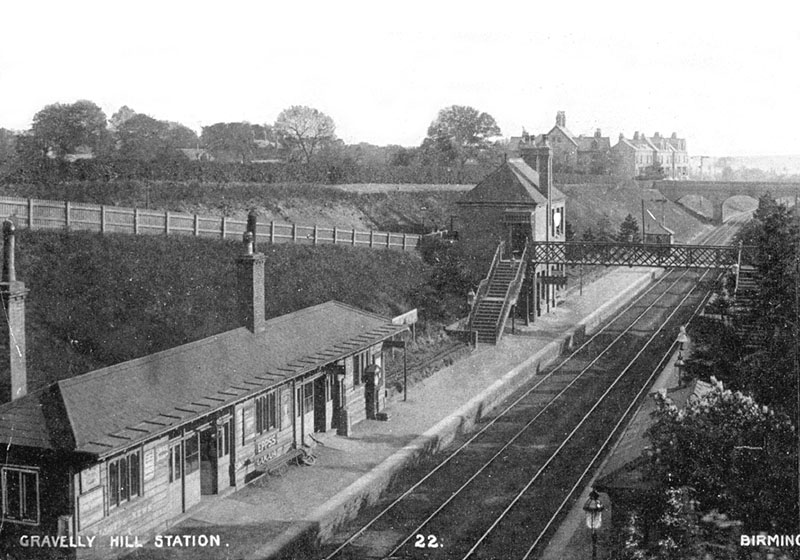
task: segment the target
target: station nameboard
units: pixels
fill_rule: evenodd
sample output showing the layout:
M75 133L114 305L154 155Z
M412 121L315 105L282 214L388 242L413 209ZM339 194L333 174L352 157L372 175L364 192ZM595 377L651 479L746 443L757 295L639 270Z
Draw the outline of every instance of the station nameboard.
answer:
M418 312L416 308L415 308L403 314L397 316L392 319L392 323L396 325L412 325L416 323L418 319Z
M551 285L562 286L560 287L566 286L567 282L567 276L543 276L538 279L544 285Z

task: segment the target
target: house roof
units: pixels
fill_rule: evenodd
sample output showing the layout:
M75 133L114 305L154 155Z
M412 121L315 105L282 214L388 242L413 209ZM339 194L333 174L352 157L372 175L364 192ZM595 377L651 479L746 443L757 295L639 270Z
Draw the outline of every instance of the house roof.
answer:
M392 324L391 320L335 301L330 301L266 321L264 332L254 333L242 327L171 349L57 382L44 389L0 406L0 443L81 452L104 456L203 416L208 413L352 354L406 330L406 326Z
M578 144L575 139L574 135L565 127L563 127L557 124L547 133L547 136L550 136L554 131L558 131L568 138L571 142L577 146Z
M586 136L588 137L580 136L574 140L578 147L578 151L606 151L610 150L610 138L608 137ZM593 142L596 142L596 147L594 146Z
M519 158L509 158L504 163L465 194L459 203L503 203L510 204L543 205L547 203L547 186L540 186L540 174ZM553 186L551 190L552 200L564 200L566 196Z

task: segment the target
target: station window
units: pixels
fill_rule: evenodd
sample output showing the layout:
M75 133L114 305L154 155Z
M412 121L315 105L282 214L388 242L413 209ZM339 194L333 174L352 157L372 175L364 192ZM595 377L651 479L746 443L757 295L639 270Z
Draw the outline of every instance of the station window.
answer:
M369 365L369 353L365 351L354 355L353 358L353 385L355 386L360 385L365 370Z
M193 433L185 439L185 463L184 465L185 475L188 475L198 470L200 466L199 451L199 442L197 433Z
M171 444L169 455L169 483L181 480L182 464L182 456L183 446L182 442L178 442L172 446Z
M314 407L314 388L313 383L306 383L303 387L303 408L305 412L313 411Z
M108 462L108 485L109 507L116 507L136 498L141 495L141 450L138 449Z
M10 467L2 467L2 517L4 521L33 525L39 525L39 504L38 471L34 469Z
M279 399L277 391L273 391L256 398L255 402L256 414L256 427L258 434L280 428L279 423Z

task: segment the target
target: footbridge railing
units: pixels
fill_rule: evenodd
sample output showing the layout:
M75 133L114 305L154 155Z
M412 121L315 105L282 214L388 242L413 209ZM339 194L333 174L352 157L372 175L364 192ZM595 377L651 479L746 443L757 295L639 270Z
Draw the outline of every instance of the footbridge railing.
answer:
M736 264L754 252L756 248L751 246L727 245L722 246L696 245L576 242L535 242L530 246L529 257L532 262L574 265L617 265L675 268L725 268Z

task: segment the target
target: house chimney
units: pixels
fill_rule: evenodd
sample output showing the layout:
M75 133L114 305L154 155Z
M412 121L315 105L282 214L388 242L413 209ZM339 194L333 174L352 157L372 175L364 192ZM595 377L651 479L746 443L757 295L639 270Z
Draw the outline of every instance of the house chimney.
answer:
M601 138L601 129L599 128L597 128L595 133L595 137L597 138Z
M0 380L0 402L8 402L24 396L27 392L26 353L25 320L25 300L28 292L23 283L16 280L15 261L15 228L14 223L8 220L3 223L3 237L4 243L2 276L0 283L0 291L5 314L3 325L3 343L7 345L9 374Z
M253 239L253 252L257 252L257 214L255 209L251 209L248 214L247 220L246 231L252 233Z
M635 131L633 138L634 140L638 141L639 139L639 131Z
M564 128L566 127L566 122L565 111L558 111L557 114L556 121L556 125L561 127Z
M263 332L265 328L265 256L254 251L254 236L252 231L246 231L243 236L244 253L237 259L237 293L240 324L247 327L253 333Z
M621 133L619 135L619 141L625 140L624 139L624 135L625 134Z

